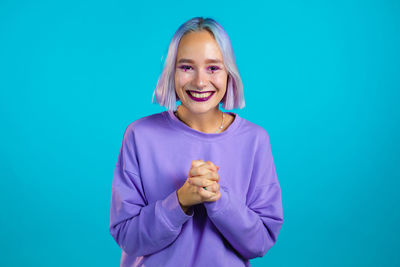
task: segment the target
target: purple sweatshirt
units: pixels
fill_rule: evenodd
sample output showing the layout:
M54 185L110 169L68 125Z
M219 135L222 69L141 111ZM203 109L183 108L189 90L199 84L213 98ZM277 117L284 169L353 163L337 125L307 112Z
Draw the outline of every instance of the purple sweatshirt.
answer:
M122 250L120 266L173 267L181 267L225 266L229 267L250 266L249 259L263 256L275 244L283 222L281 191L272 156L269 137L265 129L240 117L236 113L228 112L236 118L224 132L215 134L202 132L192 129L177 118L172 111L165 111L135 120L126 128L116 165L112 184L110 226L109 231ZM214 202L208 202L192 206L187 215L180 207L177 196L177 190L185 183L192 160L212 161L219 169L221 198Z

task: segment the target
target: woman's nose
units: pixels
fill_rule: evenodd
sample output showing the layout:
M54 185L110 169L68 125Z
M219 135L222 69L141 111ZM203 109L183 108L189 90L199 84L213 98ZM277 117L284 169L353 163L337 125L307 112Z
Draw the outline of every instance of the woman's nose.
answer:
M198 88L202 88L206 86L207 86L208 80L208 74L201 70L196 73L195 82L195 84Z

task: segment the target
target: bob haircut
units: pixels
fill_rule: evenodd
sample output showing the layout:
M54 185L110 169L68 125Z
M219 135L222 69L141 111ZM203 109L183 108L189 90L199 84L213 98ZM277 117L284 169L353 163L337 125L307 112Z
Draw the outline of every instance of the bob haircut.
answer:
M175 77L176 59L178 46L181 39L184 35L190 32L196 32L205 30L210 32L220 47L224 62L225 67L228 73L227 89L225 94L220 103L223 103L223 108L227 110L238 108L242 109L245 105L242 81L237 67L231 43L227 34L220 24L210 18L195 17L182 24L175 33L170 43L166 60L164 64L163 70L159 78L153 94L153 103L158 103L162 106L164 106L169 110L175 111L177 107L176 103L179 99L175 91Z

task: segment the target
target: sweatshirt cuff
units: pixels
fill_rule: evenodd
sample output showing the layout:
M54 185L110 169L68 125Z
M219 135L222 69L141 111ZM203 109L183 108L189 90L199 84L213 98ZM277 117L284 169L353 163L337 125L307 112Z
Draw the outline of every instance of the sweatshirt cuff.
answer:
M160 204L162 214L163 212L163 217L168 225L172 228L179 229L188 219L192 218L194 213L192 209L189 209L191 213L188 215L183 211L179 203L176 190L175 190L163 200L161 200Z
M228 205L229 207L230 197L229 192L227 188L222 186L220 188L221 197L217 201L211 202L204 202L204 205L207 211L207 213L209 217L213 217L227 209Z

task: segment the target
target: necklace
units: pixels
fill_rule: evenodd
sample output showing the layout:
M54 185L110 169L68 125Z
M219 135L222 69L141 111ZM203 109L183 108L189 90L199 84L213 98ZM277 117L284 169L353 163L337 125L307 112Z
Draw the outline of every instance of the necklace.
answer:
M224 120L225 114L226 113L222 112L222 122L218 129L215 133L217 133L222 130L224 125ZM183 122L184 121L180 119L177 113L177 111L174 112L174 113L177 118Z

